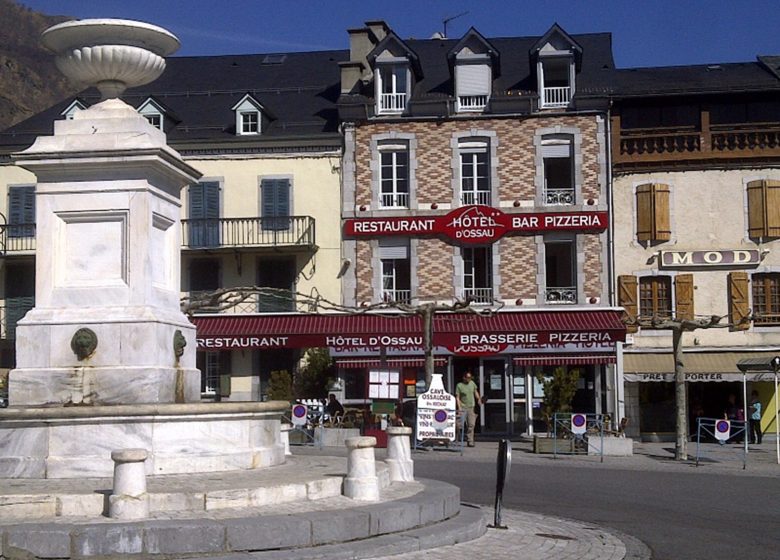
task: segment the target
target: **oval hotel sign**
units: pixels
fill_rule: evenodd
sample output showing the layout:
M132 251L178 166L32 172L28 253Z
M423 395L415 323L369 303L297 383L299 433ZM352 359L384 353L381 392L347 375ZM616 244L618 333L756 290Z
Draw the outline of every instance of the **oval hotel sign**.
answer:
M370 238L388 236L442 236L458 244L485 244L494 242L508 234L534 234L553 231L604 231L608 226L607 211L592 211L545 213L529 213L507 214L496 208L479 205L472 205L458 208L443 216L414 216L365 218L349 219L345 221L345 235L354 238Z

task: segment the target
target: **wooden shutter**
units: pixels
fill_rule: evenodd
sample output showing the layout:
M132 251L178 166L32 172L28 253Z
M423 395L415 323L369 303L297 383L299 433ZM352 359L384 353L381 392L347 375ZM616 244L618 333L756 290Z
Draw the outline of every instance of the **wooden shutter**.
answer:
M750 323L746 320L749 316L750 312L749 305L749 284L748 273L740 271L729 273L728 279L729 311L729 321L732 325L732 330L746 330L750 327Z
M667 241L671 239L670 205L669 203L670 191L669 186L664 184L653 184L649 183L638 186L636 190L637 237L638 241Z
M692 274L682 274L675 277L675 315L678 320L694 320L694 283Z
M34 225L36 220L35 215L35 186L11 186L8 190L9 203L8 214L8 233L9 237L33 237L35 233Z
M749 182L747 186L748 210L748 230L750 238L775 237L780 237L780 181L772 180L758 180Z
M285 179L263 179L261 182L261 188L263 227L264 230L287 230L290 226L290 221L288 217L290 213L289 180Z
M618 277L618 305L625 309L624 318L631 321L636 319L638 314L637 285L637 277L632 275L622 275ZM638 328L636 325L627 325L627 332L637 332Z

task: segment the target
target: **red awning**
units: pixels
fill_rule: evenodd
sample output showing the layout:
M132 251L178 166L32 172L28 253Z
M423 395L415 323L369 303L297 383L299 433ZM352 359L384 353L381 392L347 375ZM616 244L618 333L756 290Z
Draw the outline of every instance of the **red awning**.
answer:
M610 364L617 363L615 354L596 353L591 354L580 354L576 355L564 354L526 354L513 357L514 365L529 366L537 365L542 366L575 365Z
M402 357L386 358L384 365L379 357L369 357L365 358L336 358L334 361L337 366L347 369L351 368L356 369L366 367L424 367L425 363L424 358L412 357ZM435 366L446 366L446 358L434 358L434 362Z
M301 314L259 315L222 314L218 315L196 315L191 319L197 328L196 334L199 350L222 350L242 348L303 348L307 347L368 348L386 347L408 349L422 349L422 322L419 317L406 315L332 314L310 315ZM518 311L497 313L491 316L481 316L469 314L438 314L434 321L434 344L439 347L458 348L485 346L536 347L547 345L561 346L572 344L611 344L625 339L625 327L620 319L621 311L612 309L597 310L539 311Z

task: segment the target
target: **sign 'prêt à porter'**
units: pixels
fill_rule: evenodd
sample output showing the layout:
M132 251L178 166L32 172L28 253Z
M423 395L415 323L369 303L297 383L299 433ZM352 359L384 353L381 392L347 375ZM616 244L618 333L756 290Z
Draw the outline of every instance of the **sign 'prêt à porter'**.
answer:
M389 236L440 236L458 244L482 244L495 242L505 235L529 235L555 231L564 231L597 232L606 230L608 226L607 211L584 211L541 213L527 213L507 214L499 209L480 205L473 205L458 208L445 215L437 216L414 216L359 218L346 220L344 226L345 236L352 238L373 238Z

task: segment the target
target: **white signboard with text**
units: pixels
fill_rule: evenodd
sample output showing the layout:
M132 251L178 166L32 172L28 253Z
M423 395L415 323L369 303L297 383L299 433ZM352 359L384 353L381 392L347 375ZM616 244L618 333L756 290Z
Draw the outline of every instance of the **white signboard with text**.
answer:
M456 438L456 404L455 397L445 391L441 374L433 374L431 384L428 390L417 398L417 411L416 436L418 441L430 439L447 439L454 442Z

